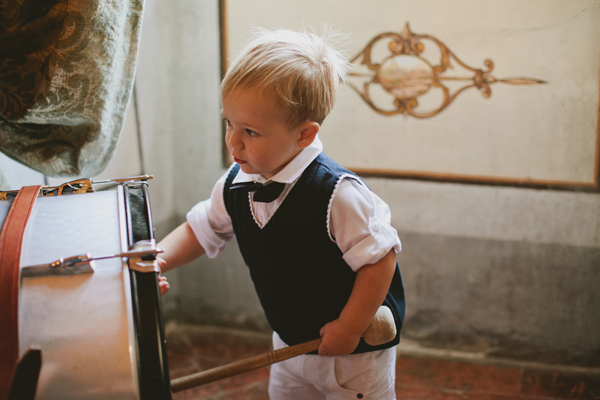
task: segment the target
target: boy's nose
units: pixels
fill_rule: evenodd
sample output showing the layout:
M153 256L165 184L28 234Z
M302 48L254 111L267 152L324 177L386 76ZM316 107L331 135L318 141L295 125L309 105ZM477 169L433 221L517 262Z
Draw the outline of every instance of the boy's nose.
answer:
M231 148L242 149L243 147L243 143L240 139L240 134L239 129L232 129L229 136L228 143Z

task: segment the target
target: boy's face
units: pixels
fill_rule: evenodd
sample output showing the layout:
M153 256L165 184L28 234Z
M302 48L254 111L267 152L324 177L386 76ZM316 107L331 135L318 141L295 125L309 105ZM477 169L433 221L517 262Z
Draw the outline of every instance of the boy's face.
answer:
M303 125L296 128L291 128L287 125L280 109L272 98L258 94L256 90L244 89L222 96L222 115L227 124L226 143L229 151L235 161L245 173L262 175L266 179L270 179L282 169L305 147L313 140L306 144L303 140Z

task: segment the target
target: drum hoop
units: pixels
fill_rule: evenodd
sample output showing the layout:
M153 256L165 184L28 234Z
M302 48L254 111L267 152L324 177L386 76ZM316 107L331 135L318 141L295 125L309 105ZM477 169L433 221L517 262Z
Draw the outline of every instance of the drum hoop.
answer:
M158 285L158 272L141 272L128 268L131 288L131 296L134 326L137 339L136 346L136 362L138 369L138 376L141 400L152 399L171 399L170 381L169 377L162 303ZM145 214L148 230L148 239L154 241L154 235L147 182L141 182L133 185L129 184L122 185L124 203L126 210L127 236L130 248L134 242L130 194L131 189L141 189L145 207Z
M134 389L134 394L137 399L141 399L139 386L138 347L136 344L135 320L133 308L135 303L132 298L130 274L125 261L122 261L123 267L122 271L123 277L123 286L125 290L126 308L127 311L129 351L132 379L132 385ZM128 212L126 204L126 196L124 191L122 185L117 185L117 191L119 222L119 230L121 233L121 252L128 251L128 241L127 237L124 233L128 232L127 216Z

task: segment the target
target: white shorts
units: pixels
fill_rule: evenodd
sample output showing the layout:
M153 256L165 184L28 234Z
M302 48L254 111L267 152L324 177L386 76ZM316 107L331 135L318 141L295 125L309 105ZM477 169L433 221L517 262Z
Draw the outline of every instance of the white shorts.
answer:
M318 355L303 355L275 364L271 365L269 387L269 395L271 400L320 400L346 399L381 400L395 400L395 375L396 347L384 350L366 353L331 357L322 357ZM273 333L273 345L275 350L287 346L280 338L278 334Z

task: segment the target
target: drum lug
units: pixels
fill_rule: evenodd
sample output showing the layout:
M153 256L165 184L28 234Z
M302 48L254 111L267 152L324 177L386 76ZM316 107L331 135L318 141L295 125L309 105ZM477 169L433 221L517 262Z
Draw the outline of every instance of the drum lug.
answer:
M24 267L21 270L21 278L28 278L51 275L71 275L93 273L93 259L89 253L85 253L87 254L65 258L61 258L51 263L34 266Z
M155 272L160 273L160 268L156 259L156 244L154 240L145 240L139 241L130 246L130 251L141 252L147 252L151 254L144 257L132 257L128 259L129 268L136 271L144 273Z
M160 268L156 260L149 261L145 261L140 258L133 258L129 260L129 268L136 271L146 273L151 272L155 272L160 273Z
M111 255L96 257L92 257L90 253L66 258L61 258L51 263L25 267L21 268L21 278L30 278L39 276L54 275L69 275L89 273L94 273L94 261L98 260L122 257L127 257L129 268L141 272L161 272L155 255L164 251L156 247L155 240L144 240L135 243L127 252Z

